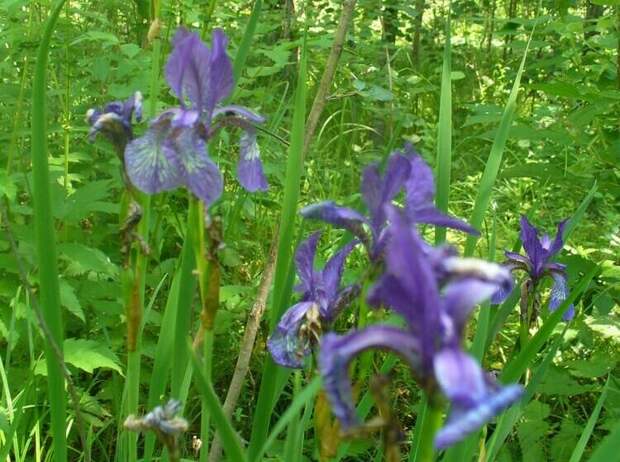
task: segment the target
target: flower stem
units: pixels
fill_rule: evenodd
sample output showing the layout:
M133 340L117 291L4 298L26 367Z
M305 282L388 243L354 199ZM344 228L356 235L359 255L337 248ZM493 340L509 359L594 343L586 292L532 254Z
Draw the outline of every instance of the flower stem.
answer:
M205 403L205 400L202 400L201 417L201 439L203 443L201 449L200 458L200 462L207 462L209 451L209 437L210 417L210 413ZM210 379L212 375L212 367L213 349L214 333L214 329L209 329L204 332L203 350L205 369L205 375Z
M442 408L432 397L429 398L425 413L422 417L422 422L420 423L422 426L419 443L417 450L418 457L416 459L417 462L433 462L435 458L434 441L434 437L436 432L440 426L442 421Z

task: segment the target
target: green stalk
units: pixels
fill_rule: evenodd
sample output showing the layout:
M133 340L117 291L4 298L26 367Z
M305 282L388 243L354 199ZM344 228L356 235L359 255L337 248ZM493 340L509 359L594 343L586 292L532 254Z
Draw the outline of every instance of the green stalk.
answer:
M138 415L140 378L141 372L141 352L140 343L137 338L132 338L141 322L142 315L144 311L144 296L148 256L140 249L134 251L132 268L127 271L127 275L124 282L128 317L128 345L127 374L125 388L126 404L125 409L126 415ZM155 116L157 96L159 92L159 76L161 41L157 38L153 43L151 75L148 113L151 118ZM138 226L138 232L144 242L149 242L148 238L150 223L150 210L151 196L142 194L139 198L142 213L142 217ZM121 459L130 462L137 462L137 433L125 431L126 451L125 460L121 454Z
M423 419L422 424L419 442L419 446L414 449L418 456L409 460L414 460L418 462L432 462L435 460L434 439L435 434L441 425L443 416L441 407L436 403L432 403L430 398L427 402L426 412Z
M194 271L197 256L194 247L196 231L200 225L199 215L200 209L198 202L191 193L188 193L189 208L187 219L187 225L182 250L180 270L180 287L187 289L178 292L175 328L173 361L171 371L171 395L177 399L181 390L181 386L188 363L187 351L185 341L191 329L192 304L194 296L195 280Z
M444 212L448 212L449 192L451 177L452 147L452 106L451 83L451 43L450 2L448 2L448 8L446 28L446 36L444 48L439 115L438 125L437 158L436 166L437 180L437 189L436 204L438 209ZM446 227L437 226L435 229L435 243L439 244L446 240Z
M40 300L44 319L53 338L46 338L45 352L48 374L48 381L47 385L49 398L52 440L55 462L63 462L67 460L67 447L65 431L66 407L66 396L62 362L63 326L59 287L55 240L50 193L50 183L47 153L46 92L46 72L49 48L52 34L60 12L64 4L64 0L59 0L52 11L45 27L38 50L32 92L31 153L32 159L34 218L37 255L39 267Z
M207 462L210 445L209 433L210 429L210 421L211 413L206 400L203 400L201 410L201 435L202 445L200 455L200 462ZM204 375L212 382L212 367L214 335L214 329L210 329L205 331L203 343L203 355L205 359L204 366Z
M187 347L195 370L194 379L209 412L214 417L213 421L215 426L221 437L224 450L229 460L237 462L247 462L247 457L241 446L240 439L226 416L214 390L210 379L206 376L204 371L208 366L203 365L194 352L191 343L188 341Z

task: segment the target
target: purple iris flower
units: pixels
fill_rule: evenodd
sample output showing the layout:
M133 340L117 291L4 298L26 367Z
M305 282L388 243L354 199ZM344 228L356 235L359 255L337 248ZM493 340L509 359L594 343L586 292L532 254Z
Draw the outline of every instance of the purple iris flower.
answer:
M435 187L432 171L422 158L411 145L407 144L403 151L395 151L389 157L385 171L382 176L377 164L370 165L363 172L361 183L361 193L368 211L368 217L353 209L340 206L331 201L326 201L305 207L301 212L305 218L318 219L337 227L348 230L360 239L369 250L369 255L373 260L379 257L384 246L387 223L384 207L392 202L404 187L406 201L405 208L409 221L416 224L429 224L454 228L473 234L479 234L476 230L464 222L443 213L434 206ZM370 235L366 232L366 228L370 229Z
M99 132L112 143L121 158L127 145L133 137L132 118L139 122L142 120L142 94L138 91L124 101L114 101L108 104L102 109L89 109L86 114L86 120L91 126L89 133L89 138L92 143Z
M173 39L173 48L165 68L166 79L179 102L179 107L167 110L153 120L145 134L129 143L125 151L125 163L127 174L134 185L145 193L152 194L185 186L207 205L218 199L223 189L223 179L217 166L210 158L207 151L208 140L223 126L235 126L244 130L240 143L240 158L237 168L237 175L242 186L250 192L267 190L267 183L260 158L254 125L265 121L262 117L245 108L233 105L218 107L231 93L233 86L232 64L226 53L228 39L220 28L213 31L211 49L201 41L199 35L180 27Z
M510 272L501 266L483 262L476 268L471 258L463 266L472 268L476 271L458 271L450 276L442 271L440 275L427 247L408 220L394 207L387 207L386 212L390 224L385 250L386 270L369 294L369 302L374 306L390 307L404 318L407 328L383 325L376 325L341 336L329 332L321 339L319 363L326 391L334 412L345 430L360 424L353 402L348 367L353 358L368 349L378 348L391 350L407 362L422 387L432 394L437 385L453 406L446 424L436 435L435 444L437 448L445 448L459 441L498 414L521 397L522 387L518 385L500 386L491 375L483 371L475 359L461 349L461 344L467 319L473 308L510 282Z
M523 271L527 273L528 277L527 281L529 293L535 293L539 283L545 276L550 276L554 281L548 308L552 311L556 310L569 295L565 265L551 261L560 251L564 246L563 237L564 229L568 220L564 220L557 225L557 233L553 240L546 233L539 239L539 231L530 223L526 217L522 216L520 221L521 229L521 239L526 255L508 251L504 252L507 258L506 267L513 271ZM493 295L493 303L500 303L507 298L510 292L501 290ZM574 307L572 303L563 316L564 321L574 318Z
M359 292L359 285L353 285L340 289L344 261L357 242L352 242L346 245L331 258L327 262L322 270L318 271L313 267L320 233L314 233L305 241L298 246L295 257L296 268L301 282L295 289L301 294L301 300L286 311L268 342L268 347L275 362L286 367L301 368L305 357L310 354L312 343L316 343L323 329L333 322L339 313Z

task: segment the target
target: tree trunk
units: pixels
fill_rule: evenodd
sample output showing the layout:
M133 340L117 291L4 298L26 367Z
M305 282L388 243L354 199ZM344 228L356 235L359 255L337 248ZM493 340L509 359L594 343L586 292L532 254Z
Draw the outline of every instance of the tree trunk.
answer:
M319 119L323 111L326 101L328 91L332 83L342 51L346 34L353 16L356 0L344 0L339 21L335 34L332 46L313 104L307 120L304 141L304 146L303 151L304 155L308 152L312 139L317 127Z
M419 68L421 50L420 49L421 33L423 21L423 17L425 6L425 0L416 0L415 8L414 29L412 56L415 67Z

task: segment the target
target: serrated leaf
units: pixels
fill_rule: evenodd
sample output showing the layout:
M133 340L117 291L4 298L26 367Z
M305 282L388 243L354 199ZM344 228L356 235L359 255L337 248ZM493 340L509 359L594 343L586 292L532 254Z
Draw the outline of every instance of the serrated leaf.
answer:
M617 362L613 357L606 354L593 354L590 358L582 360L576 360L568 362L567 364L570 369L570 373L576 377L593 378L604 376L614 368Z
M602 316L586 316L585 321L586 325L594 332L609 340L611 340L617 344L620 343L620 319L618 318L617 309L614 309L610 315Z
M71 313L77 317L83 322L85 321L85 318L83 310L79 301L75 294L74 288L65 280L61 279L59 282L60 286L60 293L61 305L68 309Z
M113 352L106 346L93 340L79 339L66 339L64 343L64 350L65 362L66 362L91 374L96 368L107 368L112 369L123 375L119 360Z
M128 58L133 58L139 53L141 49L137 44L132 43L128 43L120 46L120 48L123 54Z
M575 441L579 438L582 430L582 426L578 424L569 416L563 420L559 431L552 440L550 450L551 461L560 462L565 462L570 458Z
M82 274L91 271L104 274L111 277L115 277L118 273L118 267L100 250L76 243L63 243L58 246L58 253L60 258L68 262L68 272L72 274Z
M567 371L556 366L553 366L548 369L539 386L537 391L543 394L552 395L572 396L593 391L598 388L594 385L582 385L570 376Z

